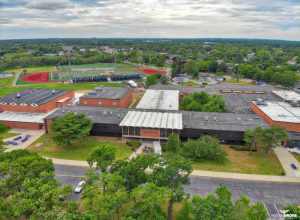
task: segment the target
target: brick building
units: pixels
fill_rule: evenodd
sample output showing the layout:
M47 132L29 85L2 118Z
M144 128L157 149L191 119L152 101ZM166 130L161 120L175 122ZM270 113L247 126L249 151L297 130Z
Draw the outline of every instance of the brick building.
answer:
M110 107L125 108L129 107L132 102L132 91L128 88L124 88L102 87L98 87L92 92L88 93L88 94L81 97L79 103L83 106L106 107Z
M293 106L286 102L268 102L264 101L266 102L252 102L251 106L251 110L254 112L261 118L269 125L272 126L272 125L284 128L285 129L289 132L300 132L300 108L298 107L293 107Z
M56 109L66 105L72 101L74 97L74 92L72 91L53 90L37 89L31 89L15 94L10 95L0 98L0 122L6 125L11 128L30 129L42 129L44 126L44 119Z

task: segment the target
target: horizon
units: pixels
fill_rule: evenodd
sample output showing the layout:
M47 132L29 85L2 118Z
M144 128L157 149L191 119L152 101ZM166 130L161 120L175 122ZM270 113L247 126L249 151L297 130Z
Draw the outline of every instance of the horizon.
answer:
M122 37L131 38L169 38L192 39L199 38L262 39L296 41L300 41L300 2L296 0L253 0L249 1L239 0L224 0L220 1L214 0L143 0L17 0L13 1L7 0L0 0L0 21L1 27L0 40L29 39L70 38L118 38Z
M222 40L231 40L236 41L240 40L249 41L256 41L254 40L263 41L275 41L296 42L300 42L300 38L299 40L293 40L277 38L253 38L233 37L53 37L49 38L45 37L46 38L16 38L0 39L0 41L20 41L25 40L23 41L30 40L56 40L62 39L62 40L83 39L87 39L92 40L90 39L104 40L108 39L117 40L217 40L215 41Z

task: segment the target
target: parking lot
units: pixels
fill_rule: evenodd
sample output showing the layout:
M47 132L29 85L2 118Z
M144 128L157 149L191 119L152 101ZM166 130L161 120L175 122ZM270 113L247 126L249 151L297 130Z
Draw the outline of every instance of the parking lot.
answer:
M259 201L263 202L268 211L269 216L273 218L270 219L280 219L280 210L284 208L287 204L300 204L300 184L275 183L271 182L246 181L204 177L200 177L192 176L190 179L190 184L185 187L186 192L192 195L206 195L209 193L214 191L218 186L223 185L228 187L232 192L233 198L236 199L241 195L247 195L253 201ZM56 178L61 184L66 185L66 184L71 185L75 187L83 177L89 168L85 167L77 167L61 165L55 165ZM73 193L71 197L73 199L78 199L81 195Z

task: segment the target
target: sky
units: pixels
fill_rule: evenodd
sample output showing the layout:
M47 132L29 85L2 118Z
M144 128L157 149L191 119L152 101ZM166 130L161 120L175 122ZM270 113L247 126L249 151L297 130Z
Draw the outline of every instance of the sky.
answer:
M0 0L0 39L50 38L77 37L91 37L104 38L108 37L121 38L203 38L210 37L233 38L260 38L294 40L300 40L300 0Z

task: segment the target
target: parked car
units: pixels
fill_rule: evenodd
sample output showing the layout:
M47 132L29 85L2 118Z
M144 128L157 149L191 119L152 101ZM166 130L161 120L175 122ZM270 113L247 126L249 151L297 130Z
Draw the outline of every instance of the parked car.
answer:
M14 141L8 141L4 143L7 145L16 145L14 146L18 145L18 143Z
M82 180L83 181L80 181L77 185L74 190L75 193L81 193L83 189L85 184L86 184L86 181Z
M17 141L23 138L22 137L22 136L18 136L16 137L12 140Z
M290 163L292 164L290 165L292 169L297 170L298 169L296 165L294 163Z
M26 142L31 136L27 134L27 135L24 136L21 140L21 142Z

